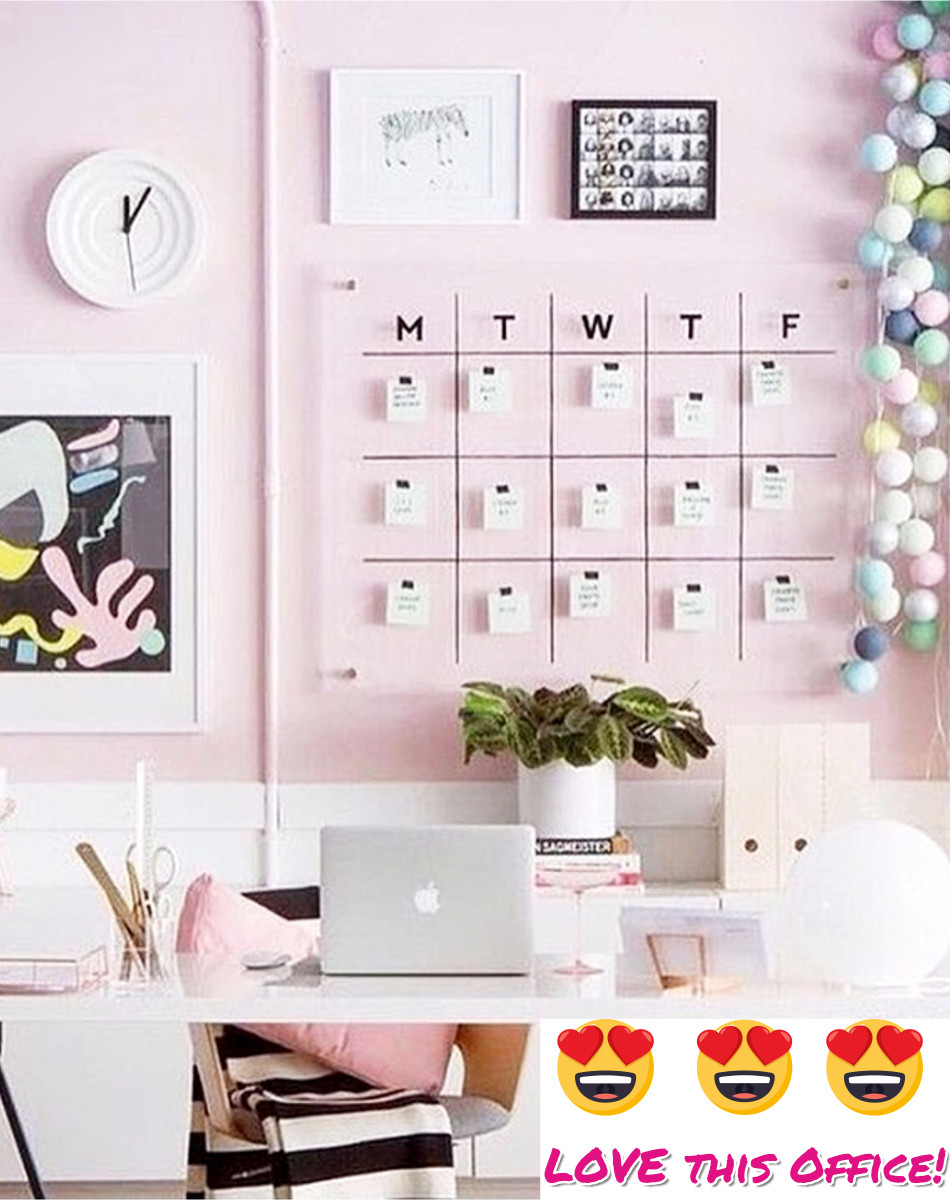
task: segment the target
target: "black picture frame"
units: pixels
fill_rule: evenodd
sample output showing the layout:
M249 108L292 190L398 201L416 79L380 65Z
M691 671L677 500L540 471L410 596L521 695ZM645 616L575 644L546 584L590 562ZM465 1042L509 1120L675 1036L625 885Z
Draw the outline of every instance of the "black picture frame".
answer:
M571 219L664 219L713 220L716 216L717 102L712 100L637 100L591 99L572 101Z

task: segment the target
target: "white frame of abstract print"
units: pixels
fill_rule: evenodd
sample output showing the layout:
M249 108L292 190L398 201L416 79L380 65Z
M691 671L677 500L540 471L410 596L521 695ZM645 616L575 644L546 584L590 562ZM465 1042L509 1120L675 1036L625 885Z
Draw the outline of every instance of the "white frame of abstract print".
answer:
M169 673L129 672L0 673L0 733L200 733L204 716L203 673L200 652L204 627L199 572L199 459L202 400L205 389L206 360L193 355L30 355L0 355L0 402L8 413L42 416L96 414L163 416L171 417L171 477L170 481L172 577L171 587L172 667Z
M525 73L515 69L334 69L329 74L329 218L332 223L369 224L517 223L524 218L525 119ZM365 192L366 174L359 152L345 145L345 136L362 138L361 105L383 96L401 99L414 108L427 98L442 98L448 88L462 98L486 96L492 101L490 160L491 193L485 196L430 194L375 197Z

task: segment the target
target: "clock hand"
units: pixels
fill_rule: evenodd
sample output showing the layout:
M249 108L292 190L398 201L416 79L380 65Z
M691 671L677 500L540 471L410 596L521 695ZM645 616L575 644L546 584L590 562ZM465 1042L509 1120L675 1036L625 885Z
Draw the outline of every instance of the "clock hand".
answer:
M145 189L134 209L130 212L130 206L131 202L128 196L124 196L124 232L130 233L134 224L151 192L152 188L149 184Z
M133 292L137 291L137 287L131 243L131 230L133 221L141 206L141 201L134 215L131 211L131 199L126 193L123 197L123 217L121 231L125 238L131 285Z

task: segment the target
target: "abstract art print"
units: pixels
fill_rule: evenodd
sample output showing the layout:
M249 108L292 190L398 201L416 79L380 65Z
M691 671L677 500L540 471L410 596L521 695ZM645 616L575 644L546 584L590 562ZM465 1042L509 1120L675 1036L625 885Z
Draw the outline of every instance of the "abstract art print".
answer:
M196 422L201 373L198 360L178 358L0 358L0 729L181 730L198 726L196 559Z
M330 220L345 223L416 223L516 221L522 214L523 76L514 71L379 70L335 70L330 76Z
M716 101L682 100L579 100L572 103L572 147L571 216L575 218L622 219L713 219L716 215Z

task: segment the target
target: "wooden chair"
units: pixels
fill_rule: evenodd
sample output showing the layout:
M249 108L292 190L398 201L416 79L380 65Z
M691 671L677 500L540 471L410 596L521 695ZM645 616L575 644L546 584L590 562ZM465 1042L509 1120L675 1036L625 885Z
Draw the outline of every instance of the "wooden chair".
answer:
M476 1139L508 1124L515 1101L530 1029L528 1025L502 1024L479 1025L469 1024L458 1027L455 1043L460 1051L464 1070L461 1094L439 1096L448 1114L454 1141L470 1140L472 1175L476 1174ZM204 1024L190 1025L194 1064L200 1078L209 1120L215 1128L228 1135L259 1143L265 1140L259 1124L249 1112L232 1109L229 1099L234 1086L222 1066L216 1045L222 1026ZM252 900L288 919L311 919L319 917L319 889L315 887L268 890L244 893Z

